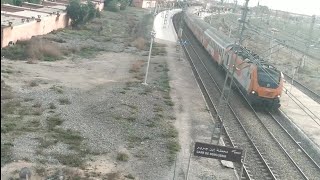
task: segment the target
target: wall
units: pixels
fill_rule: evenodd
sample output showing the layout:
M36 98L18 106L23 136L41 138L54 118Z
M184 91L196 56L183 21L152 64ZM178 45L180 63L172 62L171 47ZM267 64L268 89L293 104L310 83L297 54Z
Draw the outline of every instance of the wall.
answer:
M40 23L35 20L14 26L10 27L10 26L1 27L1 48L8 46L9 42L11 42L15 43L19 40L28 40L35 36L47 34L53 31L54 30L56 30L67 27L69 24L70 26L70 20L67 15L66 12L62 12L59 16L55 15L47 16L42 17ZM104 7L104 3L98 3L97 1L96 7L101 11Z
M29 40L33 36L43 35L51 32L51 31L59 29L64 28L69 24L69 19L66 14L67 13L61 13L59 17L56 15L51 16L47 17L43 17L40 22L35 21L35 20L30 22L11 27L10 26L4 27L3 26L2 34L3 38L1 44L1 48L8 46L8 45L11 40L14 44L15 43L19 40Z

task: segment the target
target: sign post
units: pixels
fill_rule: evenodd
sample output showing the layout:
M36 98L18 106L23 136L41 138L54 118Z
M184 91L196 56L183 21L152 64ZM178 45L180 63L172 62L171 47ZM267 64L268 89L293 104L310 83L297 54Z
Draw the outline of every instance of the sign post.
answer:
M241 162L243 150L242 149L234 148L223 146L216 145L210 144L208 144L197 142L196 141L194 151L194 155L197 156L211 158L229 161L236 162Z
M240 175L240 179L241 179L243 172L244 164L246 156L246 149L245 149L243 161L241 163L241 168Z

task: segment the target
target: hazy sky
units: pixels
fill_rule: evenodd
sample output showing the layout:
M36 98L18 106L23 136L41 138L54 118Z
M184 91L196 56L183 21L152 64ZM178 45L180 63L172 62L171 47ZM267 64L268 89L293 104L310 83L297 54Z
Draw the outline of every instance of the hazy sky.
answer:
M260 5L265 5L272 9L274 9L286 11L303 14L311 15L315 14L316 15L320 15L320 0L249 0L249 5L250 7L255 6L257 5L258 1L260 1ZM238 4L244 4L245 0L238 0ZM229 2L233 2L233 0L229 0ZM227 0L225 0L226 3Z

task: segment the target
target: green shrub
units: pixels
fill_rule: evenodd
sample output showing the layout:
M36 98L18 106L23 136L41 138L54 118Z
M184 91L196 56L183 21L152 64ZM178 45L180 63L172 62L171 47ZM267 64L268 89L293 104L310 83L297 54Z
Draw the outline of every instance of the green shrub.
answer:
M79 1L81 0L71 0L68 5L67 8L67 13L71 20L71 23L72 27L76 27L81 24L84 24L90 20L91 20L96 17L97 13L97 11L94 4L90 1L86 1L88 2L85 4L83 4Z
M119 5L121 4L117 1L119 0L112 0L112 1L108 3L107 8L109 11L116 12L120 11L120 6Z
M120 2L120 10L125 10L127 6L128 6L130 2L127 0L122 0L118 1Z
M74 27L81 23L83 19L83 13L82 13L80 0L71 0L67 6L66 11L67 11L67 15L70 17L71 21L71 25Z

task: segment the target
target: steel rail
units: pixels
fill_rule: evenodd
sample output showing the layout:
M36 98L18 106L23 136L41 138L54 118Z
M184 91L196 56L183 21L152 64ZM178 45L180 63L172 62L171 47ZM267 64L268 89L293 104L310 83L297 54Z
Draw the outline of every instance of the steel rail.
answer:
M283 126L271 112L268 112L268 113L273 119L281 128L291 139L304 153L314 165L318 168L318 169L320 173L320 167L317 163L306 151L300 144L300 143L295 140L295 139Z
M258 155L263 164L264 164L265 168L268 172L269 177L273 179L277 179L273 173L271 169L260 151L258 149L256 145L250 137L249 133L246 130L238 117L230 105L228 104L229 107L233 113L233 115L240 125L242 129L247 137L247 141L251 144L252 147L251 147ZM221 90L216 82L212 76L209 72L207 68L203 63L199 55L191 44L190 44L187 46L184 46L185 53L186 52L188 54L189 60L191 63L196 72L196 73L200 80L200 83L205 87L205 84L204 83L200 76L200 75L193 61L189 51L187 47L191 47L197 57L203 65L210 77L216 86L219 92L221 93ZM248 179L252 179L248 172L249 168L249 165L244 164L244 167L246 175ZM232 139L227 129L223 126L223 129L229 137L229 139ZM214 105L214 104L207 90L207 88L205 88L206 91L206 95L207 93L210 98L210 103ZM189 41L190 41L186 34L184 33L183 33L188 40ZM221 123L221 117L218 116L218 119ZM216 105L215 108L216 114L217 112ZM231 142L233 145L234 147L234 143L231 140Z
M318 103L320 103L320 95L318 94L314 91L309 88L298 81L294 79L294 81L293 79L295 85L294 86L300 90L306 93L308 93L309 97ZM292 77L289 75L283 72L284 76L291 81L292 81ZM297 85L299 86L296 86Z

